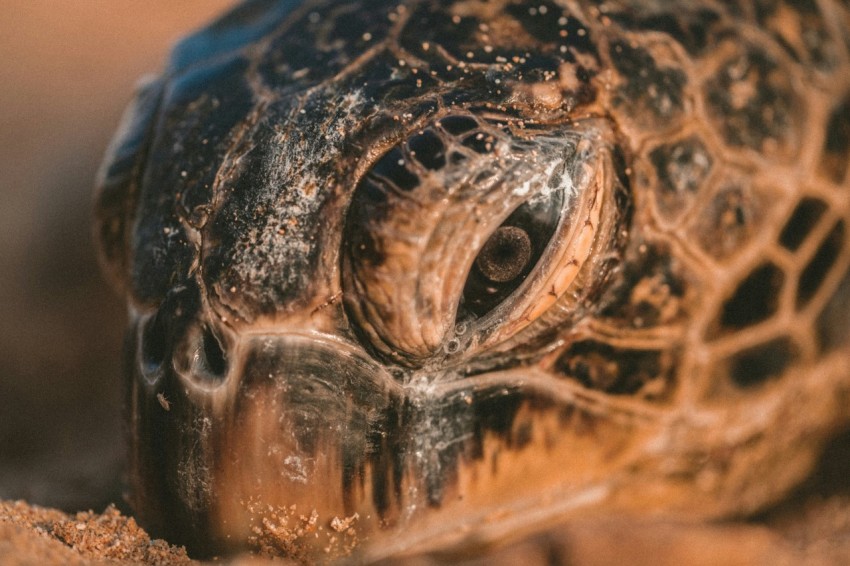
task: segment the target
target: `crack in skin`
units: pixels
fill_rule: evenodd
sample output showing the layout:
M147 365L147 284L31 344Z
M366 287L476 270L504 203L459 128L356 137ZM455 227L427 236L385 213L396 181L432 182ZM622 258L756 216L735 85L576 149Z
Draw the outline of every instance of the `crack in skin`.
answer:
M281 549L309 562L328 548L374 558L486 522L496 539L524 519L540 525L590 508L706 519L751 513L777 500L807 474L822 444L847 425L849 307L845 299L850 259L849 131L841 113L850 93L850 32L835 22L850 22L847 7L834 1L753 3L697 2L462 0L352 1L251 0L179 44L163 77L143 87L108 153L98 179L96 226L104 268L127 295L130 317L126 371L132 496L141 521L154 530L203 553L227 552L264 538L251 531L263 506L303 520L302 530L341 524L358 545L286 533ZM495 232L523 243L522 265L510 266L511 246L487 248L499 276L475 262Z

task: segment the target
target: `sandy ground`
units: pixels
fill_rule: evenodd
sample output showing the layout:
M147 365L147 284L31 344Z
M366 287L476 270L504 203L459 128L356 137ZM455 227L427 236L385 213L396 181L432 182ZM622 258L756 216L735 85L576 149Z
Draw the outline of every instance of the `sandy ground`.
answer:
M154 564L190 564L190 560L182 548L172 547L163 541L152 541L133 519L123 516L112 506L100 514L88 512L68 515L56 510L33 507L22 501L0 503L0 563L7 565L32 563L53 564L135 563Z
M0 0L0 236L0 564L191 564L183 550L149 538L128 514L121 495L122 429L120 419L119 355L124 321L123 306L99 277L89 233L91 184L102 153L138 77L157 70L174 40L224 8L232 0L71 0ZM737 525L732 531L600 525L572 525L562 539L572 541L570 555L574 564L602 564L618 555L632 563L673 564L700 548L709 548L708 563L771 563L850 564L850 436L837 440L817 474L793 499L760 517L761 526ZM516 547L513 552L530 557L528 548ZM411 561L418 564L433 563L434 557ZM254 562L244 557L233 563Z
M574 522L519 543L502 548L498 554L485 557L475 556L463 552L396 558L380 563L419 566L443 564L523 565L606 566L612 564L628 564L635 566L721 565L726 566L837 566L850 564L850 496L811 500L790 512L784 511L764 523L742 523L719 525L689 525L654 522L631 522L615 519ZM188 557L184 549L160 540L152 540L134 521L111 506L101 513L83 512L68 514L52 509L35 507L23 502L0 502L0 563L5 566L50 565L92 566L141 564L162 566L199 564ZM288 563L250 555L218 559L212 563L241 566Z

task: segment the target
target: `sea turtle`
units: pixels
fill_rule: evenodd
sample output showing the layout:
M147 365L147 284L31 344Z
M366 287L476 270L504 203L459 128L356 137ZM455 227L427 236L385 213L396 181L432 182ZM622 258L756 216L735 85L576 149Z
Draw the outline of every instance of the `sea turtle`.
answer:
M105 269L129 298L126 368L131 500L142 524L203 555L256 546L308 561L352 553L357 560L370 560L467 536L500 541L570 517L605 513L710 519L751 514L778 500L809 473L825 442L850 424L850 7L845 0L660 0L252 0L178 44L163 75L142 85L107 156L98 181L96 230Z

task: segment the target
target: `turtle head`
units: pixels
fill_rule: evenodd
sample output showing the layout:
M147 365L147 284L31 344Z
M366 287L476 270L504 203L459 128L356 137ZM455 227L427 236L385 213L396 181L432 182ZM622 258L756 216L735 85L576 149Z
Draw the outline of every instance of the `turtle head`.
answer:
M127 295L129 310L126 368L132 501L143 524L198 553L212 554L246 546L313 559L321 553L344 554L364 540L371 557L479 526L498 526L500 535L584 508L684 511L709 516L755 508L783 491L808 468L817 445L787 460L782 476L744 502L737 494L762 479L752 462L768 462L788 442L839 419L834 406L771 441L763 432L794 407L783 400L805 398L840 374L808 372L790 342L803 334L790 327L801 317L781 288L790 252L772 246L789 202L761 197L758 187L718 185L749 177L708 149L703 125L685 123L691 93L673 56L681 51L618 41L618 29L550 2L375 2L378 18L350 3L252 1L180 44L163 76L142 86L106 159L98 183L96 227L105 269ZM755 392L726 413L707 401L734 389L738 366L737 337L780 365L775 375L800 374L798 396ZM729 242L756 246L740 257L769 258L763 266L726 264ZM707 264L736 277L706 275ZM760 403L755 423L744 401ZM758 383L773 380L754 370Z
M530 128L507 116L486 117L469 108L424 106L409 125L372 115L360 99L326 91L256 101L256 93L220 105L209 99L223 81L219 96L237 96L245 65L219 62L152 85L141 92L136 112L157 108L146 146L123 178L113 171L127 161L113 158L101 182L100 233L107 264L128 291L130 311L127 363L132 501L147 527L208 554L253 542L293 554L317 546L353 544L353 535L328 529L328 521L358 516L358 535L375 537L421 519L423 535L444 530L445 517L487 514L516 498L502 490L553 432L569 426L570 394L552 395L544 366L558 344L551 334L578 314L604 284L622 245L630 205L623 163L608 122L594 117ZM245 101L255 104L229 129L210 130ZM281 532L256 535L272 512ZM112 208L109 192L123 181L124 201ZM540 481L563 483L540 465ZM130 118L133 143L143 119ZM184 129L188 122L197 123L204 133ZM533 495L535 483L519 491Z
M132 499L142 521L153 530L208 554L252 543L278 545L286 552L351 543L351 532L373 537L418 522L421 537L482 516L538 491L533 483L511 495L498 487L514 482L526 459L572 418L570 394L552 397L543 359L552 358L554 330L567 324L603 286L622 247L630 209L624 158L609 120L591 115L573 118L569 112L588 101L590 74L563 93L519 79L534 66L442 77L410 69L387 49L391 29L383 24L357 35L385 45L343 73L335 65L302 67L286 56L302 36L280 30L265 38L266 23L282 16L248 5L178 47L166 75L143 86L109 152L99 180L97 230L106 269L128 294L130 319L126 362ZM322 11L298 16L318 37L352 32L332 26ZM357 515L359 528L335 532L330 522ZM588 43L578 40L568 58L594 59ZM452 16L439 10L423 14L452 27ZM540 465L535 472L544 482L565 483ZM492 101L512 102L513 111L485 109ZM256 534L269 520L280 532ZM210 41L222 32L233 45Z

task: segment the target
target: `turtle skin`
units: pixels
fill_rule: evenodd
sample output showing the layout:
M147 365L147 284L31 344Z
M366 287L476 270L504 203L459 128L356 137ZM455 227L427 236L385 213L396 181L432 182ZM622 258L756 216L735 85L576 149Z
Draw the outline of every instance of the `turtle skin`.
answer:
M285 1L251 0L177 44L163 74L141 86L109 150L97 182L95 230L105 271L127 297L129 318L125 371L131 501L143 525L202 556L251 548L310 562L344 556L367 562L464 540L505 542L572 517L605 513L701 520L748 516L779 500L808 475L824 444L850 424L850 31L850 8L845 0L642 2L627 0Z

